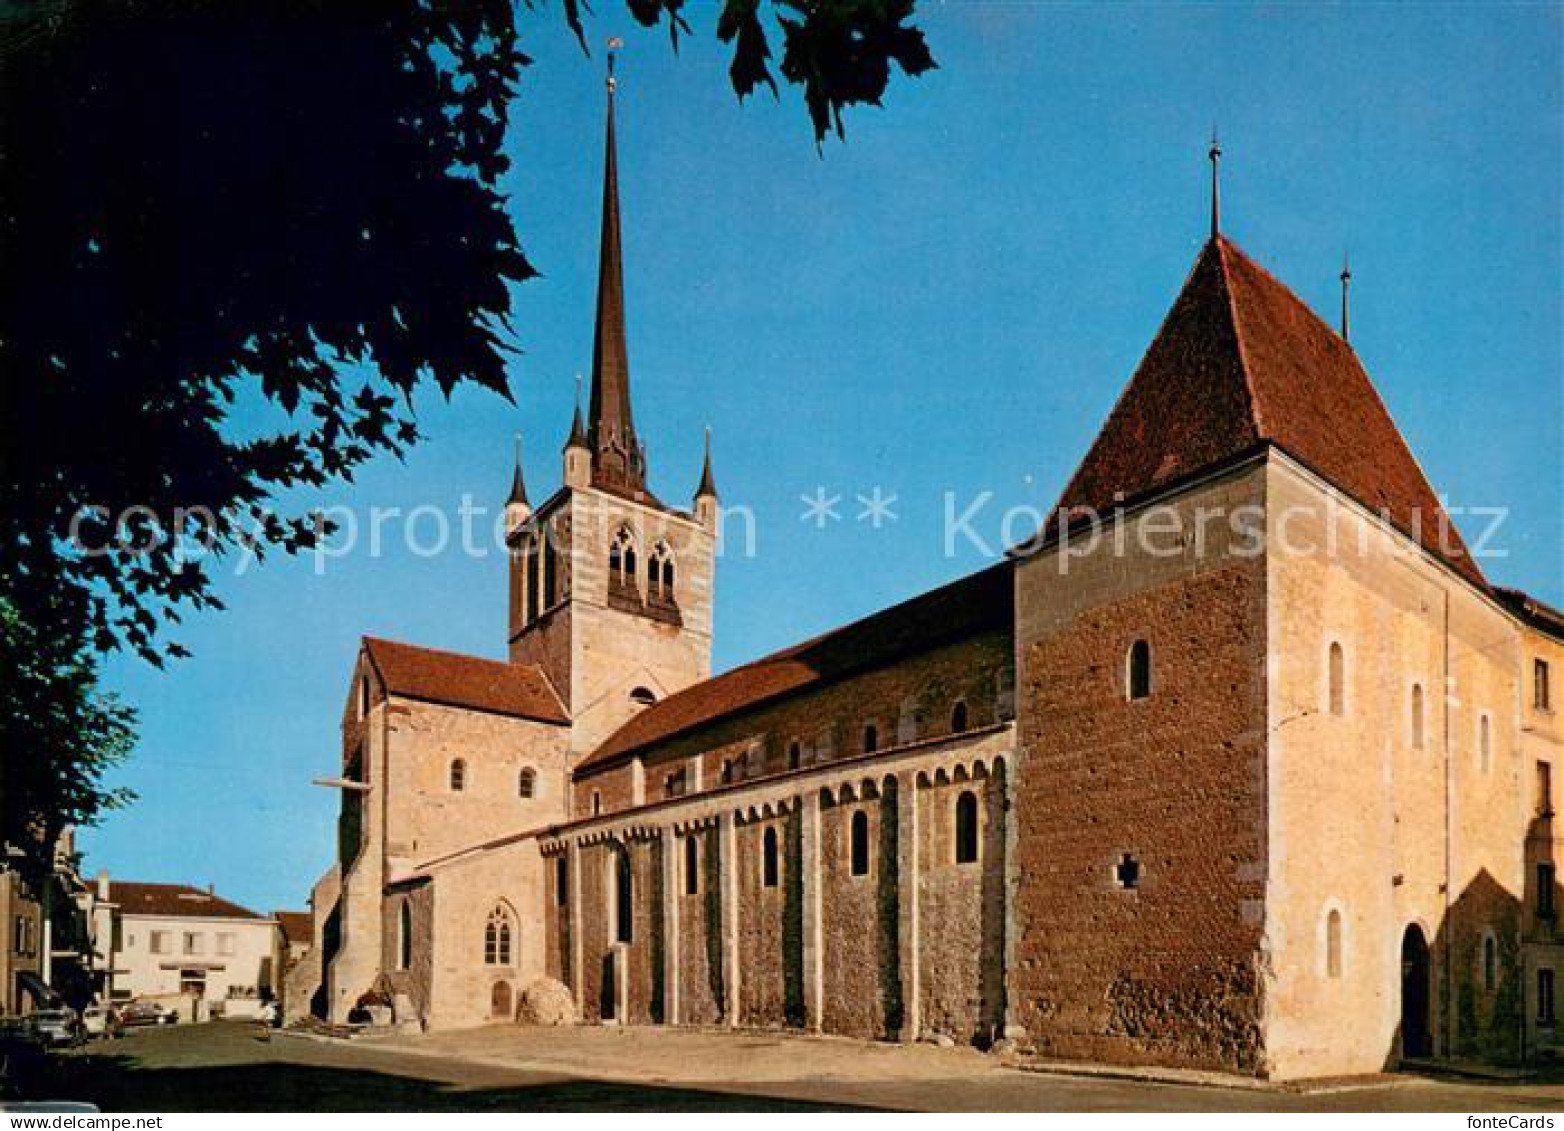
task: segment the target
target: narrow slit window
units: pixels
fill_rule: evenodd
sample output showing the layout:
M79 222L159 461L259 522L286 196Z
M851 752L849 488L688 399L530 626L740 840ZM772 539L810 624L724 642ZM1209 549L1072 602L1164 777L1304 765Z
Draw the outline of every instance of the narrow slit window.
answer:
M968 708L965 701L957 701L952 709L951 718L951 733L958 734L965 732L969 726Z
M536 786L536 771L531 767L523 767L518 774L518 797L522 799L531 799L535 796Z
M452 792L464 792L466 783L466 762L459 758L452 761L449 768L449 787Z
M1144 640L1136 640L1132 644L1127 657L1127 691L1129 700L1139 700L1147 698L1151 694L1152 684L1151 650L1148 642Z
M779 881L779 855L777 835L775 829L767 827L764 832L762 843L762 885L767 888L777 888Z
M955 808L955 863L968 864L977 862L979 855L978 801L975 792L968 790L958 796Z
M1414 749L1423 749L1425 744L1424 694L1421 684L1414 683L1411 693L1411 715L1410 719L1411 727L1411 741Z
M1329 648L1328 665L1328 708L1331 715L1342 716L1345 712L1345 661L1342 646L1337 642L1332 642Z
M685 838L684 864L685 868L685 894L690 895L695 895L699 893L699 847L698 838L693 834L688 834Z
M853 813L851 820L850 847L850 867L852 876L866 876L869 871L869 831L867 814L861 810Z
M1327 914L1326 927L1326 973L1329 978L1335 979L1341 977L1342 967L1342 916L1339 910L1333 909Z
M872 753L878 749L879 741L877 726L870 722L864 727L863 736L863 752Z

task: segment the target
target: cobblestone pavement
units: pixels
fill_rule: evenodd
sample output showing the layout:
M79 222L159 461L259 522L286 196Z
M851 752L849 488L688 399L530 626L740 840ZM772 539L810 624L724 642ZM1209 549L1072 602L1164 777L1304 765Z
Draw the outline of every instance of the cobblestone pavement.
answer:
M272 1033L238 1022L143 1030L60 1058L46 1088L49 1098L86 1100L110 1111L229 1110L765 1110L843 1109L1148 1111L1367 1110L1526 1112L1564 1107L1564 1087L1400 1077L1304 1092L1198 1086L1044 1074L1006 1068L970 1049L905 1046L783 1035L598 1028L544 1030L498 1027L442 1034L331 1041Z

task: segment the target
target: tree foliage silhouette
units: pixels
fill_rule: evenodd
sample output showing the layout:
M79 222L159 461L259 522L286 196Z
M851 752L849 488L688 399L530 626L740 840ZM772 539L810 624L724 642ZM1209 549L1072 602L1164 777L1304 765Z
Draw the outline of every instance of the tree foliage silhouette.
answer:
M342 480L375 454L400 453L417 438L413 394L472 383L505 396L511 289L534 275L497 182L509 164L502 144L513 99L526 63L511 0L276 0L262 5L213 0L16 0L0 13L0 503L6 518L0 544L0 686L27 708L0 721L1 756L14 767L0 782L0 841L24 839L59 819L91 820L102 766L123 754L130 717L91 689L96 652L127 646L154 664L185 652L166 630L188 612L219 607L209 571L228 555L299 551L323 533L309 514L273 514L277 492ZM817 142L842 127L842 108L880 99L894 64L913 76L933 66L908 0L726 0L714 31L734 48L730 79L741 98L764 84L776 92L766 18L783 34L782 79L801 88ZM626 0L637 22L687 34L683 0ZM231 414L237 403L265 406L275 427L241 433ZM31 759L58 788L17 789L16 764ZM562 0L562 16L586 44L581 0Z

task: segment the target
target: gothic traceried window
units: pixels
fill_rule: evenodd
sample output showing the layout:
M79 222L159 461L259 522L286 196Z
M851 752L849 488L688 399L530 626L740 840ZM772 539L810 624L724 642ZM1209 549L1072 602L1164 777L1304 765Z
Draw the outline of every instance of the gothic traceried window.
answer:
M650 601L672 606L677 603L674 585L675 577L675 569L672 551L665 542L659 542L653 548L647 562L647 594Z
M610 547L609 560L609 595L639 600L640 592L638 581L638 557L634 535L628 527L621 527L615 535Z
M485 926L484 945L484 963L490 966L510 966L512 961L512 939L513 929L510 914L504 906L496 906L489 915Z

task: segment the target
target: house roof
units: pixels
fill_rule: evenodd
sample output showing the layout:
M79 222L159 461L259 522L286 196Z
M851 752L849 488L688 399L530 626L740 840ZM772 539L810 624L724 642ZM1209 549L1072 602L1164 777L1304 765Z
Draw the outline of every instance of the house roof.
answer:
M633 717L576 767L576 773L601 768L646 747L775 699L891 662L904 656L992 630L1013 630L1013 588L1009 562L1003 562L835 630L674 693Z
M183 884L111 881L107 900L119 906L122 915L181 917L200 917L263 920L264 916L217 896L211 891Z
M1101 513L1268 444L1278 447L1366 507L1381 515L1478 587L1486 590L1487 582L1429 484L1350 345L1287 288L1220 234L1206 244L1156 337L1060 499L1055 516L1082 508Z
M275 910L271 915L278 923L286 942L291 945L308 944L313 941L313 916L308 912Z
M1522 620L1541 631L1564 641L1564 612L1523 591L1511 588L1497 587L1494 592L1498 600Z
M372 665L391 694L436 703L557 724L569 723L568 713L544 673L535 665L508 663L366 636L362 643Z

